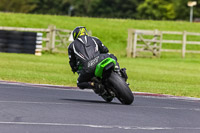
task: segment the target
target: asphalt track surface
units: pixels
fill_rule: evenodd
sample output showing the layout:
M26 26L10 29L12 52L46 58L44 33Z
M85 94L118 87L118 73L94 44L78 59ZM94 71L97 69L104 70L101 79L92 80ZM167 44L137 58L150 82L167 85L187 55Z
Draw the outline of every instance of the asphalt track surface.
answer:
M131 105L121 105L116 98L112 103L105 103L99 96L95 95L92 91L52 86L51 87L16 83L7 83L0 80L0 133L200 133L200 99L194 99L174 97L167 97L140 95L139 94L135 95L135 102Z

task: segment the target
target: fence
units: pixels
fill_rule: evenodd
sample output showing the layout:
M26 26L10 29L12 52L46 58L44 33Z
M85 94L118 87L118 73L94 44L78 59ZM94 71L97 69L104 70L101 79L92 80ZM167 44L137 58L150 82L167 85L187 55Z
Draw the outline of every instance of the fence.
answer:
M54 52L62 52L62 49L67 47L67 45L71 42L67 40L69 39L71 32L71 30L61 29L57 29L56 26L52 25L49 26L49 27L45 29L43 28L28 28L10 27L0 27L0 30L17 31L21 31L38 32L42 32L43 34L42 42L44 43L43 48L42 45L37 45L36 48L36 53L41 53L42 49L43 50Z
M169 31L163 31L153 30L155 31L147 30L139 30L129 29L128 32L127 52L127 54L128 57L132 57L134 58L138 56L140 52L150 52L154 55L152 56L156 56L160 57L162 51L163 52L180 52L182 53L182 57L184 58L186 53L200 53L200 49L199 51L195 50L188 50L186 49L186 45L200 45L200 41L191 41L187 40L187 37L190 36L200 36L200 33L196 33L184 31L183 32ZM164 44L182 44L182 49L166 49L162 48L163 43ZM176 35L182 36L181 39L177 40L177 39L172 40L166 39L164 41L163 36L165 35Z

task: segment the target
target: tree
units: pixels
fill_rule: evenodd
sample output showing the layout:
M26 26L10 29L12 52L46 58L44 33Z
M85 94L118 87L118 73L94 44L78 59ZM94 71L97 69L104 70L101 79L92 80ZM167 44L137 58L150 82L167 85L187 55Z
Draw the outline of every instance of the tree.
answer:
M89 6L90 6L93 1L96 1L94 0L70 0L71 6L73 6L73 15L80 16L89 16L88 13Z
M189 20L189 12L190 8L187 6L188 0L177 0L173 2L175 9L176 16L175 19L178 20Z
M68 9L70 5L70 4L69 0L35 0L36 8L30 12L34 13L47 14L66 14L68 13Z
M173 2L175 8L176 18L174 19L179 20L189 20L190 14L190 7L188 7L187 2L188 4L188 0L177 0ZM200 0L195 0L197 1L197 5L192 8L194 8L194 12L193 17L196 18L200 18Z
M194 9L194 13L193 17L194 19L197 18L199 22L200 20L200 0L195 0L197 1L197 5L193 7ZM189 12L187 15L189 16ZM189 8L188 6L187 8Z
M171 1L173 0L145 0L145 2L140 5L139 6L137 9L138 13L140 17L140 18L144 19L148 19L165 20L171 20L175 19L176 16L173 2Z
M103 17L120 18L136 18L137 16L137 10L136 10L138 5L142 2L144 1L142 0L92 0L92 2L89 7L88 12L89 15L93 17Z
M7 12L18 12L27 13L33 10L36 6L33 2L33 0L1 0L0 5L0 11Z
M49 14L64 15L71 14L75 16L83 16L95 17L118 18L125 18L144 19L167 20L189 20L190 9L187 5L189 0L0 0L0 11L7 12L13 12L30 13ZM200 18L200 0L196 0L198 4L194 8L194 18Z

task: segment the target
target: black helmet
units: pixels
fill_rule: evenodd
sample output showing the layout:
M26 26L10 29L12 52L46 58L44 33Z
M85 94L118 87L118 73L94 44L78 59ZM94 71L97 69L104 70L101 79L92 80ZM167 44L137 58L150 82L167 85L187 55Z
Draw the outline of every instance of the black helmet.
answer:
M78 38L79 36L88 35L88 33L86 28L82 26L78 26L80 27L77 27L74 29L72 35L73 33L73 38L74 40Z

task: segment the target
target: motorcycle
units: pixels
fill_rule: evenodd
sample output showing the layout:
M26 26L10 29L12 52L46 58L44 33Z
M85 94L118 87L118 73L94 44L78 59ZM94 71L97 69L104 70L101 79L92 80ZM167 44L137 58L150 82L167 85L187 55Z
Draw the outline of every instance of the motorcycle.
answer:
M104 93L100 95L106 102L110 102L116 97L122 104L129 105L134 101L134 96L127 83L126 84L126 79L123 78L123 76L121 76L121 72L119 75L119 72L115 71L115 69L116 61L113 59L109 57L97 64L95 71L95 77L92 78L92 81L99 84L103 85Z

